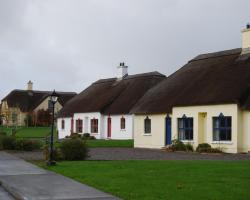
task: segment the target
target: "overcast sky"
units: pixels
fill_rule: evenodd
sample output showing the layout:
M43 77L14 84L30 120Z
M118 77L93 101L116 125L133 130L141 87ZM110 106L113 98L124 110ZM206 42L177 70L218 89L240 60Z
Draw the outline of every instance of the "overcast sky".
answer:
M250 0L245 0L0 0L0 96L1 100L9 92L14 89L26 89L26 83L30 80L34 82L34 89L40 90L81 91L97 79L113 77L116 75L116 68L119 62L125 62L128 66L129 74L157 71L168 75L175 71L198 54L241 47L241 31L250 20Z

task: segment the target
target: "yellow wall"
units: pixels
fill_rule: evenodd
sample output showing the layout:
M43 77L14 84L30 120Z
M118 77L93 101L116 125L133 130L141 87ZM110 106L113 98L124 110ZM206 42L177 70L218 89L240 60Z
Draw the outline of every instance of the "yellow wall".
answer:
M162 114L162 115L135 115L134 120L134 145L135 147L144 148L160 148L165 146L165 120L166 114ZM144 119L148 116L151 121L151 134L144 134Z
M231 153L235 153L239 150L237 148L238 140L237 135L239 127L238 126L238 106L235 104L230 104L226 105L217 105L201 106L179 107L174 107L172 117L172 138L178 138L177 119L182 117L184 114L188 117L193 117L193 140L191 143L195 147L197 147L199 143L208 143L212 145L212 147L221 148L225 152ZM213 126L212 117L218 117L221 112L225 116L232 116L232 141L227 141L213 142Z
M250 151L250 111L240 111L239 114L239 121L238 119L240 126L239 125L238 139L238 151L241 152L246 152Z
M209 143L212 147L216 148L220 148L223 152L232 153L242 152L246 152L250 151L250 111L243 111L238 108L237 104L229 104L225 105L217 105L201 106L179 107L174 107L172 113L171 117L172 121L172 139L178 139L178 131L177 122L178 118L181 118L184 114L188 117L193 117L193 141L183 141L185 142L189 142L196 148L198 144L203 143ZM134 143L135 147L150 148L161 148L165 146L165 119L167 114L156 114L152 115L135 115L134 120ZM212 117L218 117L221 113L225 116L232 116L232 141L213 141L213 126ZM148 116L151 120L151 130L152 134L148 135L144 134L144 119Z
M48 103L50 99L50 97L47 97L41 104L34 109L35 113L36 112L39 110L43 110L41 109L46 110L48 109ZM55 113L59 112L62 108L62 105L57 101L55 105Z

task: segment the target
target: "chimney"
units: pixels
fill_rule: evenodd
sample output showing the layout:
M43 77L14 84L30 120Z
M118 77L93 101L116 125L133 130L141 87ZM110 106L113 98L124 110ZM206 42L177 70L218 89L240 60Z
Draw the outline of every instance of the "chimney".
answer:
M117 79L120 80L124 78L124 77L128 75L128 66L125 66L125 63L123 62L121 63L120 64L117 68L118 72L117 70Z
M249 54L250 52L250 25L249 22L246 26L246 28L241 31L242 33L242 54Z
M27 89L28 91L32 91L33 89L33 84L30 80L27 84Z

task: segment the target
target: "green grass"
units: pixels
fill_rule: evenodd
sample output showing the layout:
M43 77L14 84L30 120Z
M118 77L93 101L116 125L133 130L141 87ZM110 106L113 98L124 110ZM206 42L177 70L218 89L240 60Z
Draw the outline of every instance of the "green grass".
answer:
M16 136L16 137L29 138L45 137L49 135L51 130L51 128L49 127L24 127L17 131Z
M48 136L50 134L51 128L49 127L17 127L16 132L16 137L29 138L39 138ZM11 135L13 129L14 131L15 127L5 127L1 126L0 128L0 132L5 132L9 135Z
M88 147L92 148L105 147L133 147L133 140L88 140L87 143Z
M48 168L48 169L72 178L76 180L125 199L140 200L201 200L245 200L250 199L250 161L82 161L66 162L61 162L56 166ZM42 162L37 165L47 168Z

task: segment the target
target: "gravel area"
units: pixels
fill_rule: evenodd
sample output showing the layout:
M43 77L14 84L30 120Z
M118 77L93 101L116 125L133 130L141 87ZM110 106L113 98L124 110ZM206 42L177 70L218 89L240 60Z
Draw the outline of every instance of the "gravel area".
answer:
M246 154L203 154L195 153L189 152L191 153L183 152L168 152L160 150L144 149L122 148L91 148L89 152L89 160L230 160L250 160L250 153ZM41 151L33 152L25 152L7 151L15 156L16 156L25 160L43 160L43 154Z

